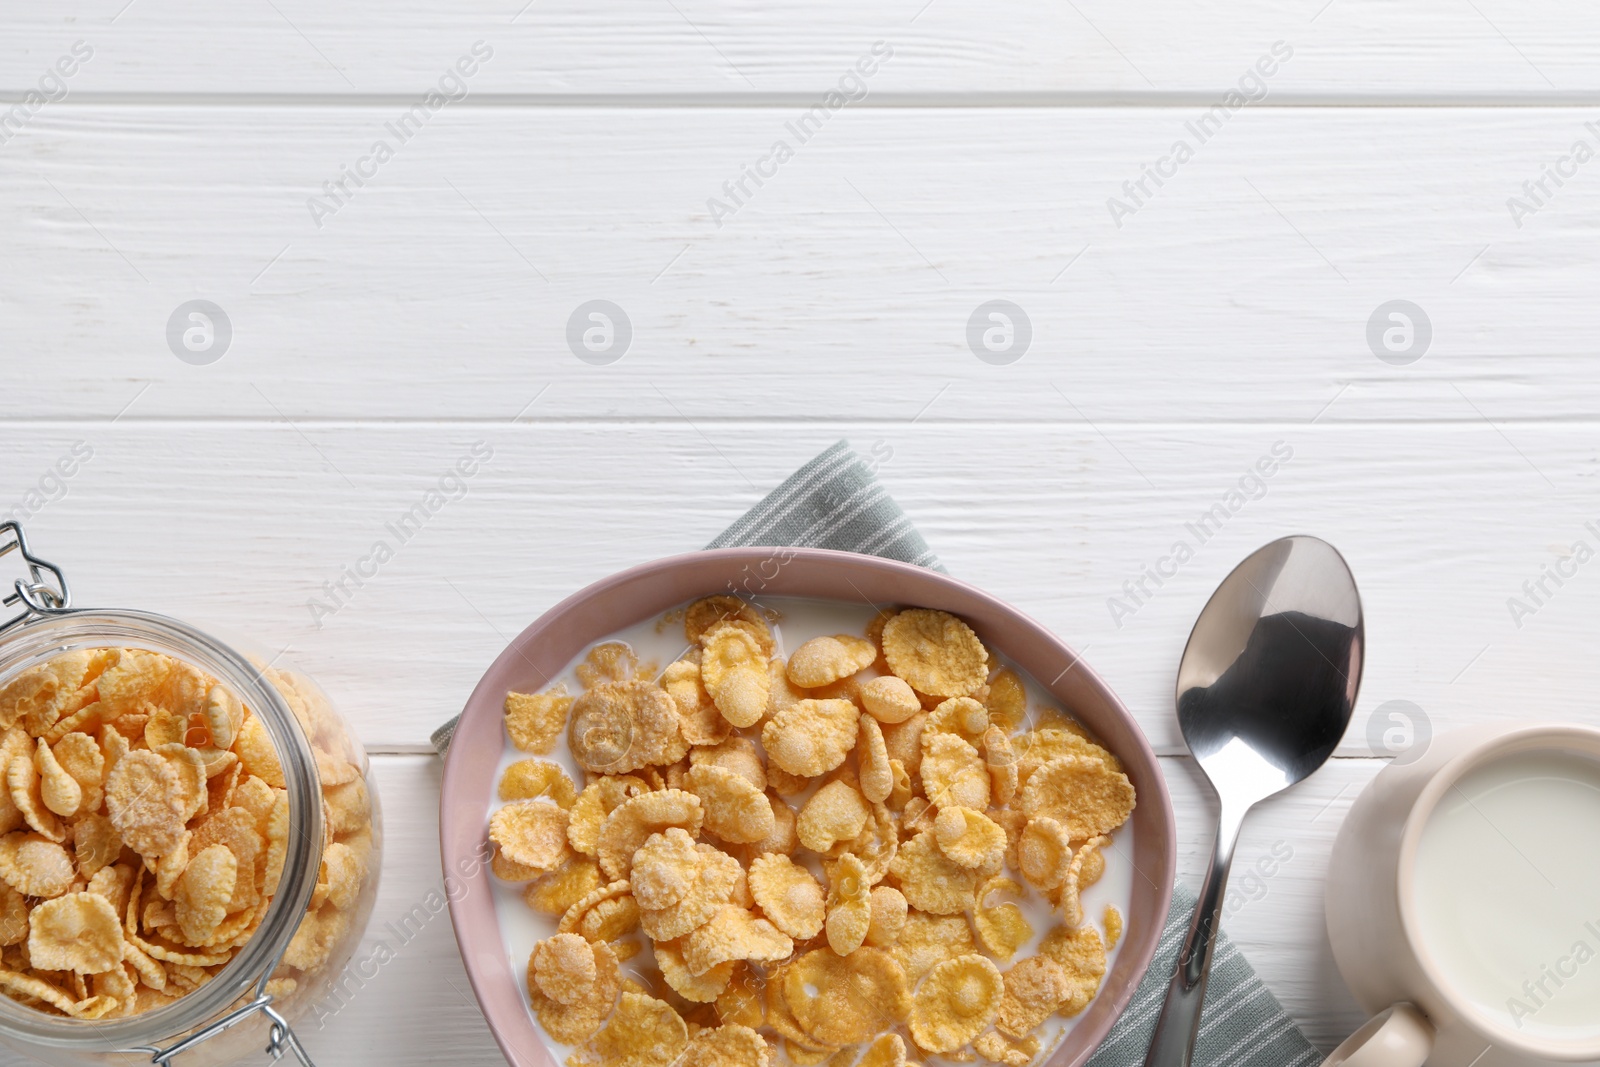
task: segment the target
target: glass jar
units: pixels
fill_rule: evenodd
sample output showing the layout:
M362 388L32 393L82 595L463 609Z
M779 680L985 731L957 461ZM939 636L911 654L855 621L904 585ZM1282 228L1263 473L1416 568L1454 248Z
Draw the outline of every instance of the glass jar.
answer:
M32 959L34 915L27 941L1 948L0 1042L36 1059L63 1065L160 1062L182 1051L181 1065L221 1064L267 1049L276 1057L287 1051L310 1064L288 1024L328 992L361 936L374 902L381 860L381 821L364 751L316 685L304 675L256 658L176 620L134 610L73 610L60 570L28 554L19 526L0 523L0 558L18 549L29 573L3 601L22 612L0 625L0 694L15 682L24 693L47 672L38 669L65 654L86 652L95 663L150 662L139 655L152 652L173 662L170 691L198 676L203 695L225 709L216 728L232 734L228 745L218 745L205 718L143 703L136 714L103 711L98 743L115 750L107 767L127 759L128 745L105 732L134 733L133 750L166 753L144 761L199 762L206 796L178 845L147 859L119 837L121 852L97 870L128 864L132 889L133 907L124 906L125 963L118 965L135 987L117 1006L91 1019L59 1014L14 998L29 986L7 976ZM236 887L248 868L256 874L254 902L223 918L220 938L238 921L230 958L177 937L194 927L177 925L201 889L187 895L190 871L201 866L187 846L222 842L233 856ZM128 985L110 972L81 976L55 971L62 996L120 994ZM25 748L0 752L13 763L27 750L41 766L60 731L47 728ZM45 839L33 823L51 816L36 809L23 825L0 838ZM153 965L180 996L150 989L139 975ZM83 892L89 867L80 852L70 892ZM110 813L114 770L107 770L102 791ZM77 847L69 828L64 847ZM101 674L102 691L116 685ZM196 885L212 884L198 871ZM46 902L29 896L30 909Z

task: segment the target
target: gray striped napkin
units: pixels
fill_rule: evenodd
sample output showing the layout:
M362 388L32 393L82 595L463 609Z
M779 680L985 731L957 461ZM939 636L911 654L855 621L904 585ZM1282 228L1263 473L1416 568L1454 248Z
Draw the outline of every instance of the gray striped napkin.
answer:
M811 460L705 547L716 548L754 545L820 547L882 556L937 569L944 569L914 526L877 481L871 469L842 440ZM1215 946L1203 1020L1194 1061L1196 1067L1308 1067L1321 1057L1224 933ZM1176 891L1155 959L1129 1005L1087 1067L1133 1067L1142 1063L1197 898L1181 884ZM443 755L456 723L453 719L433 734L434 745Z

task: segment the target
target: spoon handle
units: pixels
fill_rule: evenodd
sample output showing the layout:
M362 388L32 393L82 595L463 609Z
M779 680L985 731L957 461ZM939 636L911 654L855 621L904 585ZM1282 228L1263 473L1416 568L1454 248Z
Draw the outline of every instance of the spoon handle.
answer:
M1178 964L1168 990L1144 1067L1190 1067L1201 1019L1201 1013L1215 939L1220 927L1222 906L1233 854L1242 824L1244 811L1233 813L1225 806L1220 816L1214 850L1189 930L1178 956Z

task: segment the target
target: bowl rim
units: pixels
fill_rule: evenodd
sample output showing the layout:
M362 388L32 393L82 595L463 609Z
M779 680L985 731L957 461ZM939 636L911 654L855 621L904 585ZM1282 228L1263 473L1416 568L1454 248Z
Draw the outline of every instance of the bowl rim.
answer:
M1139 874L1116 961L1093 1003L1043 1067L1079 1067L1092 1055L1130 1003L1155 954L1170 910L1176 871L1175 816L1157 755L1136 720L1105 682L1067 644L1027 614L980 589L944 573L882 557L817 548L759 546L704 550L655 559L604 577L556 603L513 638L490 665L466 701L445 760L440 789L440 856L451 920L467 976L491 1032L507 1060L518 1067L558 1067L522 997L520 969L507 957L493 900L485 832L499 762L504 750L503 705L509 677L557 673L584 647L620 629L696 597L729 593L756 600L761 596L809 596L829 599L868 600L858 583L896 594L882 602L939 608L964 617L985 641L1000 649L1076 715L1119 757L1138 791L1132 863ZM1066 666L1049 682L1031 665L1051 658ZM540 644L556 647L545 655L546 671L536 660ZM855 590L841 595L826 591L830 582ZM990 641L988 630L1007 629L1006 637Z

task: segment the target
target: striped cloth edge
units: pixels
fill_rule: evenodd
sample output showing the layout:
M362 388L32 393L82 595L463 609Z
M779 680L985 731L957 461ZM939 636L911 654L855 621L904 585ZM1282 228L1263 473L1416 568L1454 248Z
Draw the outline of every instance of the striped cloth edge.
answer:
M943 571L943 566L906 515L882 487L873 471L842 439L805 464L705 547L716 548L756 545L818 547L883 556ZM1194 1062L1197 1067L1307 1067L1320 1061L1317 1053L1225 933L1218 936ZM1088 1067L1133 1067L1142 1063L1197 898L1184 886L1178 885L1153 963L1129 1004L1089 1062ZM457 722L454 718L433 733L434 748L443 756Z

